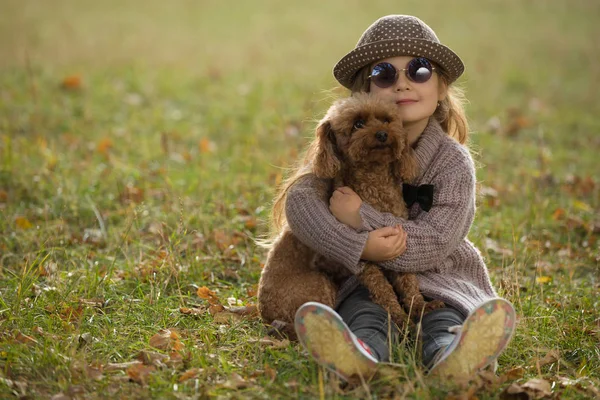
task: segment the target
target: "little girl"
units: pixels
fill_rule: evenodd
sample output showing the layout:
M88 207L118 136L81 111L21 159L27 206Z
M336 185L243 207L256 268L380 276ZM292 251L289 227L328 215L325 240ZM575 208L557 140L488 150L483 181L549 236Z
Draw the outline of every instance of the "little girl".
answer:
M468 128L459 91L451 85L465 70L459 56L441 43L431 28L415 16L389 15L376 20L362 35L355 48L338 62L333 71L335 78L353 93L366 92L396 104L418 161L419 175L412 187L404 184L403 190L409 211L409 220L376 211L348 187L337 189L330 198L320 188L326 187L311 171L307 162L287 180L275 204L274 215L276 223L287 223L297 238L318 253L345 265L354 275L343 284L339 292L336 309L314 302L304 304L296 314L295 327L300 341L316 361L348 380L360 375L366 379L374 373L377 363L389 360L390 346L400 334L389 320L387 312L371 300L368 291L358 284L356 274L360 274L363 260L375 262L384 269L417 274L421 291L428 300L442 300L447 306L426 314L421 320L422 363L430 373L442 378L468 379L479 370L494 363L511 338L515 325L515 311L510 303L497 297L480 253L466 237L474 218L476 177L472 159L466 146Z

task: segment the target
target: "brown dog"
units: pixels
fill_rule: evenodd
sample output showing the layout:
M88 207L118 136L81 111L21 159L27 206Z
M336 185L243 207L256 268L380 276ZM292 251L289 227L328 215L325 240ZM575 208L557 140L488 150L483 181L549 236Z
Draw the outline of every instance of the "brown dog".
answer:
M318 149L312 163L314 174L330 183L329 187L319 188L329 196L323 199L328 202L333 190L342 186L349 186L365 201L381 212L389 212L405 219L408 215L402 195L400 183L413 181L417 174L417 163L393 104L389 104L365 94L359 94L335 102L317 128ZM296 239L287 226L279 236L270 251L260 279L258 293L258 308L264 322L274 324L290 337L295 337L292 324L296 310L307 301L315 301L334 307L338 285L351 274L345 267L322 257ZM394 321L401 329L411 322L398 301L397 294L413 317L418 318L427 309L443 306L441 302L426 304L419 290L417 279L414 274L401 274L391 271L383 271L374 263L366 262L362 272L358 275L359 280L369 291L373 300L389 312Z

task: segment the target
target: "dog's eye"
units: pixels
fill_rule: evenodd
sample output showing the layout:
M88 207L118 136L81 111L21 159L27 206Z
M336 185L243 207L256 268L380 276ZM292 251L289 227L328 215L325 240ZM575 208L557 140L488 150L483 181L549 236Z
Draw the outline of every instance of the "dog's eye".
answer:
M385 118L384 121L384 123L389 123L392 121L388 118Z
M355 130L363 128L365 125L365 121L361 119L354 121L353 129L355 129Z

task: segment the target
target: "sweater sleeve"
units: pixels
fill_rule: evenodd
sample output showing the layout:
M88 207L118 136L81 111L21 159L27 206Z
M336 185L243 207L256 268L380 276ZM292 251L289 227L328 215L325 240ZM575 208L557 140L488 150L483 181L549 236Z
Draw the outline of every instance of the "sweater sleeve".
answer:
M468 169L458 168L444 174L433 182L435 188L433 205L429 212L421 211L414 220L406 220L389 213L380 213L371 206L363 202L360 209L363 225L369 229L377 229L387 226L402 225L407 234L407 246L405 252L394 259L378 263L384 268L401 272L423 272L440 266L466 237L474 218L475 208L475 172Z
M338 221L331 213L329 209L329 199L330 185L329 181L317 177L313 174L308 174L292 185L287 194L285 205L286 219L291 230L300 241L318 253L344 265L353 273L359 273L362 268L359 261L368 237L368 232L358 232L352 228Z

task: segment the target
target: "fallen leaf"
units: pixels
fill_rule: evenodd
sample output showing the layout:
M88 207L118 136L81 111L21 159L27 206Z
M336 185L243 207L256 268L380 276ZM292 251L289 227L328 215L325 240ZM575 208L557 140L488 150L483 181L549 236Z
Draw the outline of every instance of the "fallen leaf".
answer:
M105 138L101 139L96 148L98 152L106 157L108 156L109 152L109 150L113 147L113 143L111 139L109 138Z
M76 90L81 89L82 85L82 79L80 75L72 75L65 77L62 81L61 86L63 89L70 90Z
M190 379L196 378L203 370L204 369L198 368L191 368L182 374L179 380L180 383Z
M144 190L136 187L131 184L129 184L124 187L122 192L120 194L120 201L124 204L137 203L141 203L144 199Z
M216 147L215 143L206 138L202 138L199 142L198 145L199 151L202 153L207 153L212 152L216 150Z
M536 277L536 283L541 284L548 283L552 281L552 277L548 276L540 276Z
M15 337L15 339L17 342L29 345L33 345L38 344L38 341L32 337L25 335L20 332L19 331Z
M205 286L198 288L197 293L197 294L200 298L208 300L209 304L213 305L220 304L220 302L214 291L212 291Z
M540 367L546 365L554 363L560 359L560 354L558 350L552 350L549 352L538 362Z
M157 367L161 367L165 366L165 361L169 359L169 356L159 353L148 351L142 351L135 357L145 365L152 365Z
M290 342L288 339L284 339L280 340L276 339L273 339L269 337L265 337L258 340L253 339L248 342L253 343L258 343L263 346L266 346L274 348L272 349L286 348L289 346Z
M557 208L552 215L552 218L555 220L560 220L564 218L566 214L565 210L562 208Z
M224 388L236 390L245 388L249 386L249 383L245 380L238 374L234 372L228 380L221 385Z
M277 373L276 369L271 367L267 364L265 364L264 369L265 375L269 377L272 383L273 382L276 380Z
M513 399L518 400L541 399L552 395L551 384L546 380L534 378L521 385L514 383L512 384L503 391L500 397L504 400L511 400Z
M107 372L125 370L137 365L143 365L142 361L137 360L135 361L120 363L109 363L104 366L104 371Z
M147 383L148 376L156 369L154 366L148 366L141 364L134 365L127 369L127 374L131 380L140 384L144 387Z
M8 200L8 193L6 191L2 190L0 190L0 203L6 203Z
M178 352L181 349L175 349L178 351L175 351L171 352L167 361L166 360L166 365L171 368L178 369L184 365L184 360L182 355Z
M503 376L505 381L510 381L520 379L524 376L525 372L524 368L520 366L518 366L507 371Z
M184 307L180 307L180 311L182 314L189 315L204 315L207 311L208 310L204 307L196 308L198 307L190 308Z
M165 350L174 349L178 350L182 348L182 344L179 340L179 335L175 330L169 329L160 329L159 332L150 338L149 343L151 346L161 350Z
M21 216L17 216L15 219L15 223L18 228L26 230L32 228L32 225L30 221L26 218Z
M80 321L83 314L83 306L80 305L76 308L69 306L63 307L60 314L59 313L60 318L67 322L76 322Z
M578 200L574 200L573 203L573 205L575 208L585 212L589 212L593 211L593 208L589 205L588 204Z
M223 312L216 313L213 318L213 322L219 324L226 324L240 321L242 319L240 315L231 312L225 311L221 311Z
M209 306L209 312L212 316L225 310L225 308L223 305L219 304L213 304Z
M249 305L247 306L239 306L231 307L227 308L227 311L242 316L258 316L258 309L256 305Z
M101 366L97 367L87 365L85 370L86 374L87 377L94 380L99 381L103 379L102 367Z
M250 297L256 297L257 295L258 289L258 285L254 285L247 288L247 296Z

